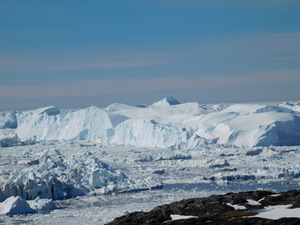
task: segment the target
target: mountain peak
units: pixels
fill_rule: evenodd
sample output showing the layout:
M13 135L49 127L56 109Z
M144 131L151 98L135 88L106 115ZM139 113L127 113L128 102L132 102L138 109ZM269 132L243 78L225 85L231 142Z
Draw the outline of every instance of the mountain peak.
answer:
M151 105L151 107L163 107L173 105L177 105L181 103L172 96L168 96L170 97L167 97L156 102Z

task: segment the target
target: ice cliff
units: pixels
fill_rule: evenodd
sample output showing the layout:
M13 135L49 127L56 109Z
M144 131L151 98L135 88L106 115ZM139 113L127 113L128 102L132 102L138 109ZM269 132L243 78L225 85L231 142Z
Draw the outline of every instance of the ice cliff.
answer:
M7 116L9 123L14 123L13 117L17 118L17 124L16 135L22 141L33 140L37 141L48 140L81 140L97 142L106 145L126 145L144 147L171 148L194 148L206 144L219 144L243 146L290 145L300 145L300 102L289 103L229 104L202 105L197 103L188 103L180 104L174 97L168 97L146 107L137 107L120 104L114 104L102 109L93 106L88 108L62 113L55 107L47 107L27 112L19 113L14 116Z
M82 140L103 141L107 137L107 133L110 128L112 128L112 124L107 114L102 110L94 106L88 108L63 114L59 113L59 110L52 107L45 110L37 110L18 115L18 127L16 131L19 138L23 141L28 139L43 140Z

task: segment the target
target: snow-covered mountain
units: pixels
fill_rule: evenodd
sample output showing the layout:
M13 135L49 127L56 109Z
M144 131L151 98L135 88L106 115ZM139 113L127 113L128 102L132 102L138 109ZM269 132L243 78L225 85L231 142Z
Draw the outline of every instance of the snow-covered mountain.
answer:
M22 141L33 140L37 141L46 140L83 140L101 143L103 145L120 145L144 147L173 148L193 148L209 144L218 144L242 146L249 147L253 146L284 145L300 145L300 102L288 103L230 104L201 105L195 102L181 104L173 97L168 97L146 107L136 107L123 104L113 104L102 110L94 106L79 110L61 113L56 107L47 107L27 112L17 113L16 116L6 115L8 123L2 118L2 124L17 124L16 135ZM16 123L12 120L16 118Z

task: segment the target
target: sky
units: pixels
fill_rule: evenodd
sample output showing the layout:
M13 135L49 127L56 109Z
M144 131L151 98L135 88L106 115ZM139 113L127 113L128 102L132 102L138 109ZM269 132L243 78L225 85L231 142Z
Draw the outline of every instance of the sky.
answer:
M287 101L300 100L300 0L153 0L149 1L133 0L53 0L49 1L37 0L1 0L0 15L0 110L23 109L31 109L51 105L61 108L79 108L93 105L104 107L115 102L133 105L148 104L168 96L173 96L181 102L195 101L201 103L273 101Z

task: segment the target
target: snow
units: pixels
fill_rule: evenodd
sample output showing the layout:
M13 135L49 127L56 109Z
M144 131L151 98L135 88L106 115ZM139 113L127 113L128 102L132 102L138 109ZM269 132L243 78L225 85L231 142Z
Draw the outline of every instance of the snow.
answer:
M264 208L264 209L256 211L259 213L256 215L250 217L257 217L275 220L282 218L289 218L293 217L296 218L300 218L300 208L289 208L293 205L277 205L273 206L269 206Z
M258 214L254 216L249 216L252 217L256 217L270 219L275 220L286 217L291 217L300 218L300 208L289 208L293 205L276 205L274 206L267 206L262 209L252 210L253 212L258 213ZM236 210L246 210L246 207L238 205L233 205L229 203L226 203L227 205L232 207ZM259 202L254 200L248 199L246 204L253 205L261 205ZM277 194L273 194L275 195L270 195L273 196L280 196Z
M262 205L258 202L260 201L251 200L253 199L248 199L247 202L247 204L252 205Z
M280 194L274 194L269 196L273 197L277 197L282 195Z
M244 206L237 205L233 204L227 203L225 204L232 207L236 210L243 210L248 209Z
M176 220L182 220L194 218L199 218L196 216L188 216L182 215L172 214L170 215L173 221Z
M40 108L34 111L34 113L41 114L46 114L50 116L52 115L56 115L60 114L60 110L57 107L53 106L50 106L46 107Z

